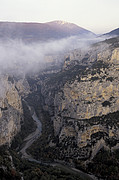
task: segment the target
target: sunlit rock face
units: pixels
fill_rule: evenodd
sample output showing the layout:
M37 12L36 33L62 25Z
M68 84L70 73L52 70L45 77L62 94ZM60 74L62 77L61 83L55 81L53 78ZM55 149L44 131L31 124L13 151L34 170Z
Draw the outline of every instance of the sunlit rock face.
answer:
M20 126L21 128L20 122L23 121L23 111L22 107L21 98L18 93L18 91L16 88L14 80L11 77L7 76L1 76L0 79L0 115L0 145L6 144L10 145L11 141L16 134L20 131Z
M59 137L59 142L63 147L65 142L69 141L69 145L72 150L71 151L75 153L74 158L80 159L84 158L88 159L92 159L102 147L109 149L110 147L109 142L113 139L115 143L112 148L117 148L118 144L119 136L119 121L118 117L119 105L119 62L119 48L112 49L107 47L98 49L94 48L94 50L88 50L88 52L80 54L82 52L77 50L70 53L66 58L62 72L54 76L55 83L53 83L53 77L50 81L50 78L45 80L42 85L42 94L44 95L45 99L46 106L45 107L49 112L52 118L54 126L54 131L55 135ZM86 66L83 70L78 72L78 74L76 70L82 65ZM69 157L73 156L71 152L67 151L63 152ZM73 148L73 143L75 144ZM88 66L85 65L88 64Z

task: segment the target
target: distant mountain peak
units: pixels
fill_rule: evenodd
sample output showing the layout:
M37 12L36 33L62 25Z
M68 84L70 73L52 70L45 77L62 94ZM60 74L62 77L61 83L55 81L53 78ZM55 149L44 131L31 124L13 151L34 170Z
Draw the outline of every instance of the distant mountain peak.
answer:
M63 26L75 28L73 27L77 28L75 27L80 28L81 28L81 27L73 23L72 23L65 21L59 20L54 21L48 22L48 24L60 26L62 27ZM83 27L82 29L84 29Z
M82 37L87 36L91 34L94 35L93 33L73 23L71 23L64 21L59 20L61 21L56 20L58 21L54 21L46 23L23 23L5 22L0 22L0 39L12 38L13 39L21 39L28 42L35 41L45 41L51 39L59 39L68 37L73 36L77 36Z
M50 23L54 23L62 25L67 24L72 24L66 21L56 20L57 21L53 21Z

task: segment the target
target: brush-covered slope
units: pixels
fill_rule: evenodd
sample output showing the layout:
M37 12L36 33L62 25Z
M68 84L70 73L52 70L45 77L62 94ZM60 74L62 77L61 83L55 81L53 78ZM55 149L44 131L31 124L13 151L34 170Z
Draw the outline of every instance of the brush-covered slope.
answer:
M115 29L103 35L108 36L119 36L119 28L118 28L116 29Z

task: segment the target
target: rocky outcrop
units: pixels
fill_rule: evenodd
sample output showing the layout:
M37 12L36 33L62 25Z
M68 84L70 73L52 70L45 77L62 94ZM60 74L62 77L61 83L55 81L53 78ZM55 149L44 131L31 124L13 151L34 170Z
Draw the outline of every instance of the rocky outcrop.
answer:
M0 91L0 145L6 144L10 145L11 141L16 134L20 131L21 124L20 124L23 119L23 111L22 107L21 98L19 95L18 91L16 88L15 83L11 77L7 76L1 76L0 81L1 90Z
M118 83L119 79L119 72L118 57L119 49L115 49L112 54L111 59L106 60L104 65L103 62L104 63L103 59L105 59L105 56L101 56L99 53L97 61L93 66L94 66L91 70L87 69L85 70L84 75L78 75L72 83L66 82L65 84L62 88L61 91L55 94L54 102L55 110L55 116L54 120L55 131L60 132L56 129L58 129L58 123L60 128L60 119L66 118L83 119L89 119L92 117L105 115L109 113L115 112L119 110L119 87ZM97 67L96 68L96 64L97 62L97 64L102 66L101 68ZM102 64L105 66L103 68ZM55 122L56 119L57 122Z
M54 133L59 139L60 146L64 147L64 143L72 149L71 151L77 153L73 156L69 151L62 151L66 156L78 159L92 159L103 146L108 149L116 147L119 139L119 120L118 116L119 106L119 84L118 86L119 78L119 47L113 50L107 46L103 45L99 46L80 55L81 51L76 50L66 57L63 69L59 74L54 75L54 79L49 77L42 83L42 93L44 96L46 105L44 106L45 110L48 110L50 114L53 121L54 127ZM110 145L109 141L115 141ZM81 68L82 66L83 70Z

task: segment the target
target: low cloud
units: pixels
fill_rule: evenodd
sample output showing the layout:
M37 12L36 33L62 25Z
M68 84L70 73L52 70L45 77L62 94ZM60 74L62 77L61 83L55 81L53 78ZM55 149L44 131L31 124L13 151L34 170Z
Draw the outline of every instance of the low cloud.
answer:
M55 59L58 66L63 61L66 56L66 54L70 53L73 49L77 49L78 48L84 50L84 51L88 49L92 43L103 40L89 37L91 38L85 38L79 39L79 37L74 36L72 37L59 40L44 42L31 43L31 44L26 43L21 40L14 40L10 39L2 41L1 39L0 44L0 98L6 97L5 96L5 95L8 89L9 88L7 82L5 85L5 78L8 78L7 77L3 75L11 75L23 77L28 73L34 73L43 70L48 67L53 63L55 64ZM54 60L50 65L49 60L48 58L51 57L51 59L53 55ZM54 58L55 56L56 54L56 59ZM57 59L58 56L58 61Z
M25 74L29 72L35 72L40 70L44 68L45 67L47 62L44 61L45 58L44 57L48 55L52 55L57 54L63 53L62 54L73 49L80 48L84 48L93 42L96 42L97 40L93 38L85 39L80 39L77 37L73 37L75 36L72 37L59 40L44 42L40 42L28 44L25 43L21 40L11 40L11 39L3 41L0 41L0 73L14 73L19 75L20 74Z

